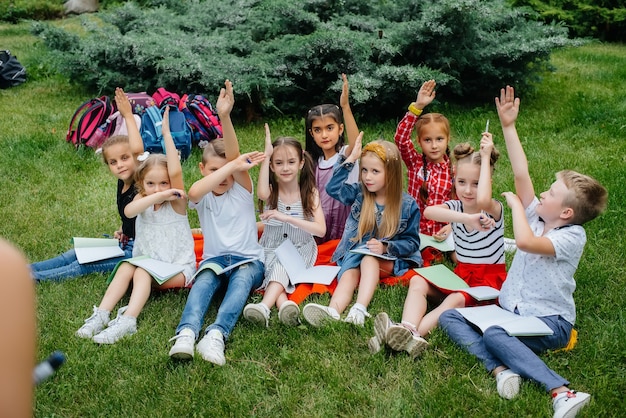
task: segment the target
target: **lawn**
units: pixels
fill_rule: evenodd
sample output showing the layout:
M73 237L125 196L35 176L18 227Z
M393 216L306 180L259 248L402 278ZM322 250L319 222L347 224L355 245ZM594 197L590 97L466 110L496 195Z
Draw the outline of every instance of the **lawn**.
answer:
M180 317L188 292L176 291L153 295L139 319L137 334L112 346L100 346L73 335L106 290L105 276L96 274L60 283L37 285L38 359L42 359L56 349L65 352L68 361L58 373L35 389L34 415L40 417L129 416L133 417L208 416L371 416L468 417L552 416L550 398L536 385L525 382L518 398L507 402L496 395L495 382L474 359L457 348L437 329L430 338L430 349L417 361L387 352L370 355L366 343L373 333L371 319L363 329L340 323L319 330L305 325L290 329L279 323L274 312L269 329L261 329L241 320L227 344L225 367L217 367L198 358L190 363L173 363L168 356L171 338ZM518 127L537 192L547 189L557 171L568 168L594 176L606 186L610 195L607 213L586 225L588 242L576 276L578 346L571 352L549 353L543 357L550 367L572 381L572 387L593 394L592 402L579 416L620 416L626 409L626 331L623 257L626 247L621 237L626 231L624 185L626 181L626 45L596 44L556 52L551 59L556 72L546 75L533 93L517 92L522 101ZM0 235L20 247L32 262L51 257L69 248L72 236L97 236L114 231L119 225L115 207L115 182L98 156L88 149L74 150L64 139L71 114L80 103L93 95L50 71L39 58L43 50L25 25L0 24L0 47L10 49L27 68L32 78L20 87L0 91L0 173L4 179L0 196ZM493 102L470 108L446 103L444 96L429 110L443 112L452 122L452 145L467 140L477 145L487 118L502 155L494 177L494 194L513 189L513 180ZM398 320L407 288L396 286L379 289L369 309L372 315L384 310ZM263 121L251 123L235 122L243 151L263 148ZM269 121L273 135L292 135L303 139L303 119L287 118ZM358 118L367 140L379 137L392 141L397 119L373 126ZM199 177L197 149L183 167L187 187ZM311 296L310 301L328 302L329 296ZM190 211L192 227L198 226L196 212ZM507 235L511 235L510 214L507 210ZM212 305L207 318L210 322L217 312ZM398 105L398 119L403 115L405 103ZM484 86L498 95L500 86Z

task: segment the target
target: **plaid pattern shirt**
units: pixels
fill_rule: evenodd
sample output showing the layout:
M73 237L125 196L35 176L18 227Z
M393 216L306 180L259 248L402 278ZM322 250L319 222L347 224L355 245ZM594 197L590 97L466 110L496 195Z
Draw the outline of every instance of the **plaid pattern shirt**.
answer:
M418 117L408 111L397 127L394 139L399 149L401 156L407 167L408 183L408 193L415 199L419 206L421 215L420 222L420 232L432 236L447 224L426 219L423 215L426 206L442 204L451 198L452 182L452 177L450 173L450 160L446 155L442 162L435 164L428 162L426 167L427 179L424 179L423 163L424 159L423 155L416 149L411 140L411 135ZM425 180L427 181L428 199L426 204L419 198L419 190Z

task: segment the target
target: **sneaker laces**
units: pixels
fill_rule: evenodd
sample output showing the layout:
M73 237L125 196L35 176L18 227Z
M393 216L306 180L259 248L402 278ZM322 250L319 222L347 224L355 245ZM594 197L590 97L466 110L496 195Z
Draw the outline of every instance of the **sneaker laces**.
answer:
M123 308L118 309L117 316L113 320L109 321L108 326L110 327L118 323L120 320L125 311L128 309L128 306L121 307Z

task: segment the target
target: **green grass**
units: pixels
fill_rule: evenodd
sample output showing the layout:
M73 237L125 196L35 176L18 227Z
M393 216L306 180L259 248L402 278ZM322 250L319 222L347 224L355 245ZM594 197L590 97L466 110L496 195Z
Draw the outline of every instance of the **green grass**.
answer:
M186 290L153 295L140 317L138 334L113 346L100 346L72 335L106 290L105 276L95 274L58 284L37 285L38 357L43 358L55 350L66 352L67 362L56 375L36 389L35 417L129 416L346 416L456 416L551 416L550 398L536 385L524 382L520 396L511 402L500 399L495 390L495 382L472 357L458 349L437 329L430 339L431 349L415 363L406 356L382 353L372 356L367 351L367 340L372 334L371 320L362 329L339 323L320 330L305 326L292 329L281 326L273 315L269 330L259 329L241 320L226 347L227 364L220 368L198 359L188 364L172 363L167 354L186 299ZM573 352L551 353L543 357L550 367L571 380L574 388L592 393L593 401L580 416L619 416L626 408L626 330L623 256L626 252L623 236L625 231L626 131L626 46L596 44L555 53L552 62L557 72L547 75L533 95L518 92L522 99L518 130L526 149L537 192L548 188L558 170L569 168L597 177L610 191L609 208L605 214L587 225L588 243L576 276L579 343ZM119 225L115 207L115 182L101 161L89 150L76 151L63 139L71 113L91 94L50 72L40 62L41 46L28 34L27 25L0 25L0 38L33 75L25 85L0 92L0 173L2 179L0 235L18 245L32 261L42 260L69 249L71 236L96 236L114 231ZM453 143L470 140L477 144L486 119L490 119L497 146L503 153L494 178L494 192L513 190L512 177L493 103L471 109L445 104L445 96L430 109L446 114L452 122ZM399 319L406 291L403 287L380 288L370 307L371 314L385 310ZM263 148L263 122L236 125L243 151ZM292 135L302 138L303 120L287 118L269 121L274 135ZM391 141L397 120L371 127L359 119L368 140L381 136ZM199 177L197 150L184 166L187 187ZM328 295L310 297L310 301L328 302ZM210 322L216 315L215 303L207 314ZM198 226L194 211L190 211L191 226ZM500 86L488 86L496 96ZM506 230L511 234L509 211ZM405 104L398 106L399 118ZM7 344L11 336L1 336Z

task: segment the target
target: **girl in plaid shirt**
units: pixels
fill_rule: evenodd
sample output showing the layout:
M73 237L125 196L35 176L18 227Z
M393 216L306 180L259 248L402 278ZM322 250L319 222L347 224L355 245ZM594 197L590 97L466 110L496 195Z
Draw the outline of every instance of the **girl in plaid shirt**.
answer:
M428 79L421 87L417 95L416 101L409 106L408 111L397 127L394 140L408 169L408 192L417 202L422 214L427 206L442 204L451 198L452 183L453 175L449 155L450 125L446 117L438 113L431 113L420 116L425 108L435 97L435 90L436 82ZM448 224L427 219L423 216L420 221L420 232L442 241L447 239L452 247L451 229ZM417 138L421 152L416 149L411 140L411 134L415 126L417 130Z

